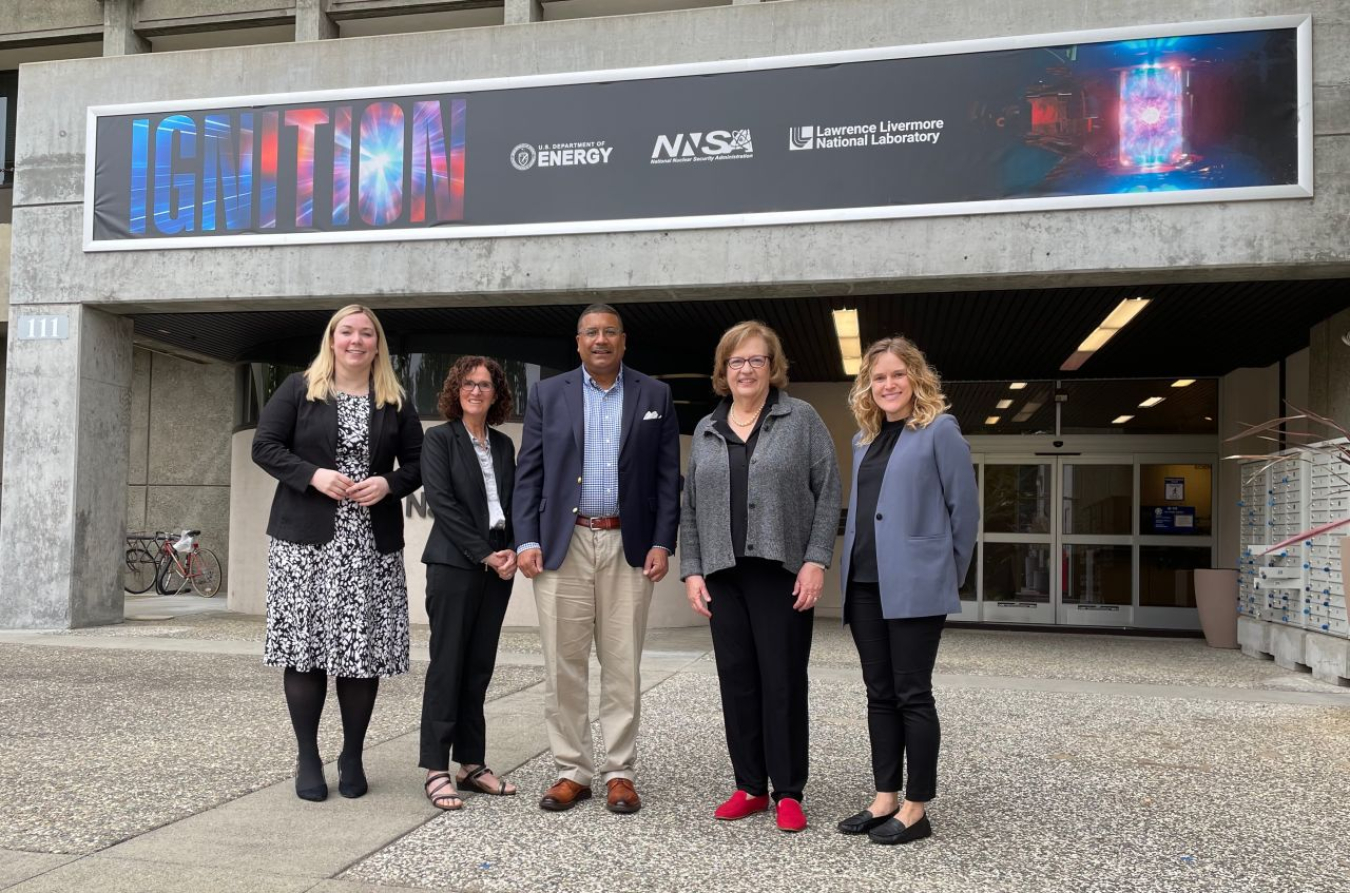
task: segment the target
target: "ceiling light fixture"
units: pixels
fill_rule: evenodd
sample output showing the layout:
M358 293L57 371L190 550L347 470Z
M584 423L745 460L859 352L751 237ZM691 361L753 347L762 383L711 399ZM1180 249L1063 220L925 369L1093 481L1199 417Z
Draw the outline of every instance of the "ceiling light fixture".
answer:
M1134 415L1120 415L1113 420L1110 424L1117 425L1122 425L1133 419Z
M1000 420L1000 416L996 415L986 417L984 424L987 426L992 426L998 424Z
M1013 402L1011 399L1005 399L997 402L996 408L1000 410L1004 410L1010 408Z
M1159 404L1166 399L1162 397L1154 396L1146 399L1139 404L1139 408L1151 408Z
M1184 388L1192 385L1197 381L1194 379L1178 379L1172 383L1171 387L1176 388Z
M844 375L854 376L858 373L861 363L861 348L859 324L856 310L852 309L832 310L833 321L843 363Z
M1012 382L1009 386L1009 390L1021 390L1027 388L1027 382Z
M1088 359L1140 313L1151 301L1147 298L1140 297L1123 300L1111 312L1080 344L1077 350L1065 360L1060 367L1061 371L1074 371L1080 368Z

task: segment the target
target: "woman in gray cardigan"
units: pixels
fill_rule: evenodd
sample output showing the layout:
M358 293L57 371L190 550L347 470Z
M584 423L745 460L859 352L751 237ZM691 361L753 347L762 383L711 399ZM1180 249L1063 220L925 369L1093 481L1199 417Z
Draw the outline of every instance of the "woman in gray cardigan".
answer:
M845 622L850 626L860 657L868 700L868 721L876 794L869 808L839 823L841 833L868 834L873 843L896 844L931 836L925 804L935 796L940 730L932 688L932 673L946 614L960 611L958 590L972 559L978 521L978 495L968 446L947 407L939 379L917 347L905 338L893 337L874 343L866 352L850 395L850 406L861 429L854 439L852 480L842 562ZM905 762L909 771L903 802L899 794Z
M734 820L767 810L772 781L778 829L794 833L807 827L801 801L808 771L807 675L814 611L833 552L841 491L834 446L828 430L811 405L783 394L787 365L778 336L764 324L752 321L735 325L722 336L714 357L713 388L726 399L694 431L683 496L681 572L692 609L710 619L728 744L738 790L714 812L717 819Z

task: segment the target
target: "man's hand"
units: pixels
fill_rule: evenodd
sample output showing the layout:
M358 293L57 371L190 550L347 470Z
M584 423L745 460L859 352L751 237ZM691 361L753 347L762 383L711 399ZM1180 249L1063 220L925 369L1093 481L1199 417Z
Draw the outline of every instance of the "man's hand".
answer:
M666 550L660 547L654 547L648 552L644 565L643 574L655 584L667 575L669 555Z
M708 605L711 601L711 597L706 587L704 579L701 575L691 575L685 579L686 593L692 610L706 618L712 618Z
M347 491L347 498L362 506L369 507L374 505L384 499L390 492L388 480L382 476L376 475L350 486Z
M351 479L335 470L319 468L315 471L309 484L323 494L339 502L347 497L349 489L354 485Z
M803 564L796 578L793 593L797 598L793 606L794 610L803 611L814 608L820 597L824 580L824 570L815 564L808 562Z
M517 566L527 579L533 579L543 571L542 559L542 551L538 548L532 548L517 555Z

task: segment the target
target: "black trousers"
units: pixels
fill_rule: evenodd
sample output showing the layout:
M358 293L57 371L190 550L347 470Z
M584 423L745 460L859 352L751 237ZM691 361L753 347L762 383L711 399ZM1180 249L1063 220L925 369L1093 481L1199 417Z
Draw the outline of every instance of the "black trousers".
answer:
M738 560L735 567L710 575L705 581L711 598L711 625L729 753L738 788L753 796L765 795L772 780L775 801L786 797L800 800L808 777L808 667L815 610L793 611L795 576L776 562L754 558Z
M935 798L940 737L940 726L932 689L932 675L946 615L908 619L885 619L882 614L878 584L850 582L846 600L846 616L860 657L868 701L868 724L876 789L880 792L900 792L905 761L908 765L908 782L905 788L905 799L924 803Z
M428 564L426 605L430 624L430 664L426 677L422 710L419 766L431 770L448 770L452 746L456 763L483 764L486 745L484 702L495 664L498 642L513 582L502 580L491 568L468 570L441 564Z

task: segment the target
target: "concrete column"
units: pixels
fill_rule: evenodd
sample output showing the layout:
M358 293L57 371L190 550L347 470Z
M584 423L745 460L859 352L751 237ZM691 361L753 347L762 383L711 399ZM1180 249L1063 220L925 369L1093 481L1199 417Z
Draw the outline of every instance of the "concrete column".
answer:
M505 0L504 23L508 25L543 21L542 6L540 0Z
M4 499L0 509L0 628L75 628L120 622L124 611L120 569L123 564L132 370L132 320L85 307L64 304L14 306L10 320L5 403ZM24 337L41 331L29 318L45 320L54 336L34 340Z
M149 42L135 31L137 0L101 0L104 14L103 56L108 57L151 52Z
M296 32L294 37L297 42L317 40L333 39L339 36L338 26L328 14L329 0L296 0L295 7Z

